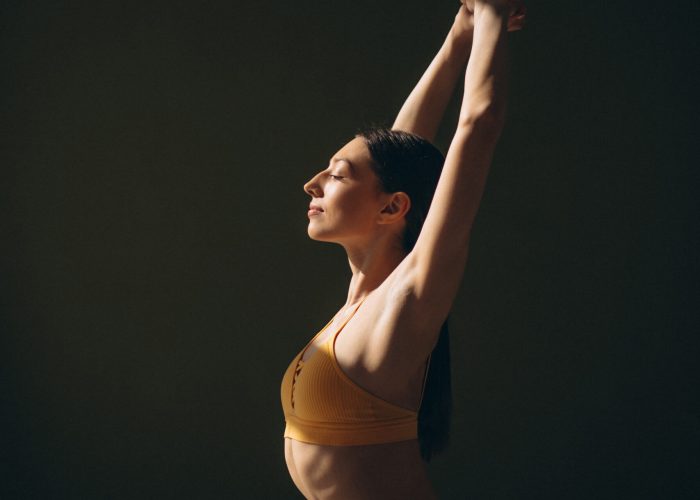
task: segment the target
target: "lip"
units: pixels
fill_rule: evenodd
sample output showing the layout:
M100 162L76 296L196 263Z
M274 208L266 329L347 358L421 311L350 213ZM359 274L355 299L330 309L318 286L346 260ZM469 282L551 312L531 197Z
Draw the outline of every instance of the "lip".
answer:
M308 214L309 216L316 215L317 215L323 212L323 210L320 206L312 204L310 204L309 207Z

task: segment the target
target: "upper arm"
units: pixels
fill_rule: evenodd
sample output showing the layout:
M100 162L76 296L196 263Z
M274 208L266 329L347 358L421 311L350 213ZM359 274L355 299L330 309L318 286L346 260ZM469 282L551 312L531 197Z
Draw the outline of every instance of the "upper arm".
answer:
M449 311L461 281L467 258L471 230L483 193L493 153L504 122L506 90L505 66L507 13L504 7L478 2L474 12L474 37L471 56L465 73L465 86L458 127L449 149L430 209L409 260L410 272L409 286L419 312L437 321L444 319Z
M475 119L459 125L449 149L430 209L414 248L408 258L410 288L421 310L439 320L447 316L461 281L467 258L471 228L482 197L493 153L503 120L487 111Z

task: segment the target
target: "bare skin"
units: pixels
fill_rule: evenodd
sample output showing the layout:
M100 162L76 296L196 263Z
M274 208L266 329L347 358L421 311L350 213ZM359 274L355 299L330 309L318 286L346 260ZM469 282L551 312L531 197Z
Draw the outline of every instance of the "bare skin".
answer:
M314 176L303 188L311 197L308 232L312 239L342 244L347 253L352 274L346 303L326 330L303 354L307 360L361 301L361 305L336 338L335 351L339 366L351 380L372 394L401 407L418 411L426 359L435 345L440 328L451 307L466 264L470 230L478 208L492 156L502 126L505 101L505 32L519 27L508 0L477 0L472 7L462 6L444 44L399 113L393 128L413 132L432 140L459 74L465 75L465 92L458 127L448 153L432 206L414 249L407 255L399 243L411 201L405 193L384 193L371 167L371 158L362 137L353 139L334 155L327 168ZM299 491L308 499L436 499L416 440L376 445L330 446L311 444L286 438L285 457L290 474Z
M435 498L429 483L425 464L420 458L417 440L368 446L322 446L300 442L287 438L285 442L285 456L292 479L306 498L378 499ZM391 278L388 278L367 297L360 308L338 336L336 342L336 354L340 367L355 382L372 393L395 404L415 411L418 407L424 365L415 366L412 375L404 377L387 377L381 374L394 368L400 373L407 373L406 362L400 354L407 346L394 350L386 349L387 359L374 361L373 354L361 346L374 342L372 338L377 332L369 323L381 317L379 310L382 306L392 302ZM336 333L337 325L332 325L325 330L330 334ZM344 315L341 309L336 322L341 322ZM385 382L395 378L398 384L390 385ZM313 354L310 346L304 356L309 356ZM316 345L323 341L324 336L316 340Z

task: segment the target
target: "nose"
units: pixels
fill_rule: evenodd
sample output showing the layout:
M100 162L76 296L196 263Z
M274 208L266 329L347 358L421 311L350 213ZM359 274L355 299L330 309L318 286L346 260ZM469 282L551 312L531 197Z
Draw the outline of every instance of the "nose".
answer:
M312 197L322 197L322 192L319 180L320 173L317 174L304 184L303 190Z

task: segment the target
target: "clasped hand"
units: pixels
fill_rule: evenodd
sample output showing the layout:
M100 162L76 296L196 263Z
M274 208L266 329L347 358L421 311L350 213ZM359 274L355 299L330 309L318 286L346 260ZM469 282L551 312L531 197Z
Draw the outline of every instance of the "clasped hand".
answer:
M458 16L463 18L462 20L465 26L473 27L473 15L476 3L480 2L493 5L500 8L508 9L508 23L507 28L508 32L521 30L524 26L526 14L526 8L523 0L460 0L462 4Z

